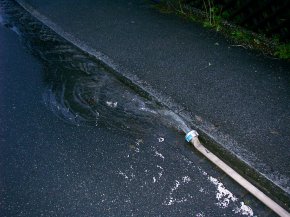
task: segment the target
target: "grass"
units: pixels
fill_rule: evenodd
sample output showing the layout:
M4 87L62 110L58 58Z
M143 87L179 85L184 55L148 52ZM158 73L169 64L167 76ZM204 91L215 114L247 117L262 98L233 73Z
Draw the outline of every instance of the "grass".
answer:
M286 43L288 44L281 44L276 47L275 56L276 56L283 59L288 59L289 61L290 57L290 43Z
M267 55L270 55L278 58L290 60L290 43L285 44L281 43L278 37L268 38L264 35L255 33L238 26L229 23L225 20L230 17L227 11L222 12L221 9L214 5L213 0L203 0L204 11L203 11L189 7L180 0L167 0L161 2L155 6L160 12L165 13L174 13L188 20L195 22L201 23L204 27L209 28L222 33L226 37L234 43L247 49L253 49L258 50Z
M218 32L220 29L221 25L221 19L222 19L221 15L221 11L218 7L214 6L214 4L212 0L203 0L203 4L205 9L206 18L203 22L203 25L206 27L215 28Z

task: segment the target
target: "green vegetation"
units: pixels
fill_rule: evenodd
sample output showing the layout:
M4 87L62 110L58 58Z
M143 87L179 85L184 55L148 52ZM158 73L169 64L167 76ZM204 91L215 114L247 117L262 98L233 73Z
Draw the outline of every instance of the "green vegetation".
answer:
M220 10L221 9L214 5L213 0L203 0L203 5L204 11L199 10L188 6L184 4L183 0L164 0L155 6L160 12L165 13L175 13L184 18L191 21L201 23L204 27L209 28L222 33L226 37L232 41L239 46L241 46L247 49L249 48L258 50L266 54L274 56L282 59L286 59L290 60L290 43L284 44L280 42L279 38L276 36L271 39L268 38L264 35L255 33L235 25L229 23L225 21L230 16L229 12Z
M205 10L206 18L203 22L203 26L206 27L214 28L218 31L220 30L221 26L221 21L222 17L221 15L221 11L218 7L214 6L214 5L212 0L206 0L208 1L203 0L203 2Z
M280 58L286 59L290 59L290 43L286 43L288 44L282 44L277 46L276 48L276 52L274 53L275 55L276 56Z
M231 34L233 39L235 39L237 41L243 41L247 43L251 43L251 40L254 40L253 36L252 36L247 32L246 32L239 30L234 30ZM258 41L257 39L256 41Z

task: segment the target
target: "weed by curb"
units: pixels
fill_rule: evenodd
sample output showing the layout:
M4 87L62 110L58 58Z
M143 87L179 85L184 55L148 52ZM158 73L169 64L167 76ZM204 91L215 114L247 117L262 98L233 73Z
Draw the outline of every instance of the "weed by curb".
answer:
M182 0L161 0L153 6L162 13L174 13L188 20L195 22L201 23L204 27L209 28L221 33L230 40L238 46L244 47L246 49L254 49L259 51L266 55L269 55L277 58L289 60L290 62L290 43L280 43L278 36L271 39L262 34L258 34L228 22L226 20L229 16L227 11L222 12L219 8L214 5L213 0L203 0L205 10L204 11L191 7L186 4L184 4Z

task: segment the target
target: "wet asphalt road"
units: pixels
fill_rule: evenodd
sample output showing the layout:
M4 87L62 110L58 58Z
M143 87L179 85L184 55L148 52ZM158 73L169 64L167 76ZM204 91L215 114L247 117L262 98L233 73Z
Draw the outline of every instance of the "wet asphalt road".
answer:
M41 16L45 16L50 20L42 19L45 23L54 22L58 26L57 30L58 34L69 33L79 40L68 39L74 43L80 45L84 43L95 50L104 54L120 66L120 72L141 85L171 108L188 116L198 128L219 143L221 147L236 155L268 180L283 190L286 198L290 198L290 163L289 159L290 129L290 91L289 80L290 62L269 58L249 49L245 49L226 40L223 35L205 28L201 24L189 22L173 14L162 14L158 10L152 9L147 1L141 0L130 1L126 0L105 1L97 0L41 0L20 0L33 8Z
M132 130L119 130L118 126L94 125L80 125L64 120L54 113L45 103L44 95L47 91L45 64L37 56L33 56L20 40L19 32L15 26L4 27L0 25L0 101L0 210L1 216L200 216L270 216L275 215L209 163L184 142L183 135L173 129L157 123L150 126L150 132L145 129L149 126L144 124L144 133ZM130 121L127 116L121 121L126 122Z

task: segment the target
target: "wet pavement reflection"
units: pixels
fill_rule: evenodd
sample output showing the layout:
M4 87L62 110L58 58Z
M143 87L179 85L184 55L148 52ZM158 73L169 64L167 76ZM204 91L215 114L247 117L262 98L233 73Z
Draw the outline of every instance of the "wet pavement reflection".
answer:
M0 114L1 127L0 162L0 213L6 216L160 216L273 216L270 211L217 169L185 143L182 134L171 125L176 124L184 125L168 111L155 102L144 97L116 78L102 65L58 36L24 12L18 5L11 1L2 1L1 6L0 32L1 36L1 90L0 97L1 101ZM168 116L174 119L167 121Z

